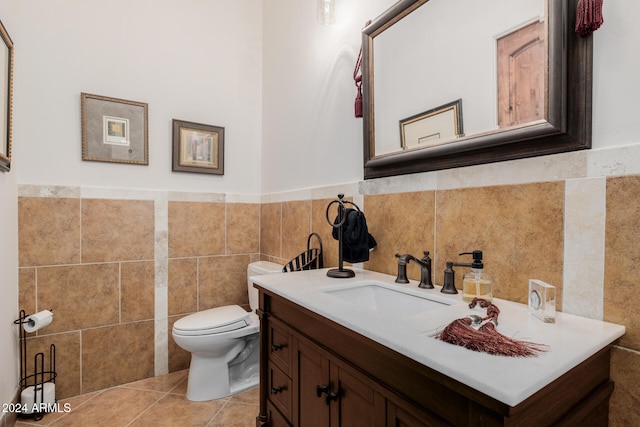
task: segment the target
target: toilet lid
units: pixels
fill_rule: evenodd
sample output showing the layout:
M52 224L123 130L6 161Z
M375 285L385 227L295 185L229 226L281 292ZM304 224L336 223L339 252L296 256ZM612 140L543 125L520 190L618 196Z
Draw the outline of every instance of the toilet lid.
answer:
M176 321L173 327L175 331L185 335L199 335L220 333L243 328L250 324L250 313L246 311L239 306L235 305L214 308L201 311L184 317Z

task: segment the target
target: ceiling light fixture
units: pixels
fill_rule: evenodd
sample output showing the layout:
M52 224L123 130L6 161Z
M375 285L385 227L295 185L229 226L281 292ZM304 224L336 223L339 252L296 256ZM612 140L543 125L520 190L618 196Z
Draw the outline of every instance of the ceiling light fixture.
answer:
M329 25L334 24L336 20L335 13L335 0L317 0L317 19L320 24L325 25Z

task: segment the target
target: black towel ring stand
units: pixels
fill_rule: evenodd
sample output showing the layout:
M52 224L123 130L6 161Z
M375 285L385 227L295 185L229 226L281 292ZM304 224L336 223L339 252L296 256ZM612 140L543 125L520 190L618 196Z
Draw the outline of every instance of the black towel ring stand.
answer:
M345 204L348 204L352 206L360 213L360 208L354 203L343 199L345 194L338 194L338 199L331 201L328 205L326 211L326 219L331 226L338 229L338 244L339 248L338 255L338 269L331 269L327 271L327 276L334 278L348 278L355 277L355 272L350 269L345 269L343 266L343 248L342 244L343 236L342 225L346 222L345 208ZM332 205L338 203L338 222L334 223L329 216L329 211Z

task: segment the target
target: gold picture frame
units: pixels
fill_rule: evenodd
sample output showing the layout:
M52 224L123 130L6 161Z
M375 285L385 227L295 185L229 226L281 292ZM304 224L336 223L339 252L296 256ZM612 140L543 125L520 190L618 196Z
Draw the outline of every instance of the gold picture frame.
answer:
M148 104L139 102L85 93L81 93L82 137L82 160L93 161L148 165Z
M9 172L11 167L12 149L12 129L13 107L13 82L14 60L14 46L12 40L2 22L0 20L0 36L4 44L4 49L2 49L2 56L0 59L0 67L2 67L2 71L0 71L0 85L2 92L0 103L0 171Z
M173 148L172 171L200 173L224 175L224 127L196 123L173 119Z

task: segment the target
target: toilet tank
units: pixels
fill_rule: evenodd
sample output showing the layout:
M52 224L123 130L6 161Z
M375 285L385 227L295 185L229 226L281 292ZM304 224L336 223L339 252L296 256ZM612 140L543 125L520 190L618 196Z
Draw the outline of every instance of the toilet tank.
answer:
M253 286L253 282L249 278L252 276L271 274L278 274L282 273L283 266L279 264L268 261L258 261L249 264L247 270L247 279L249 300L251 311L254 312L258 307L258 290Z

